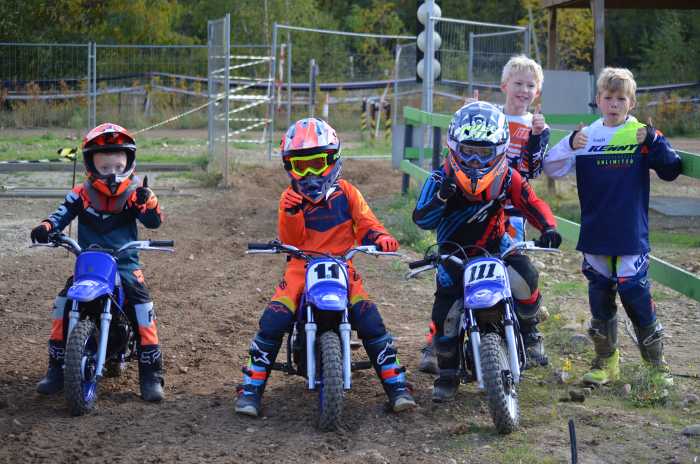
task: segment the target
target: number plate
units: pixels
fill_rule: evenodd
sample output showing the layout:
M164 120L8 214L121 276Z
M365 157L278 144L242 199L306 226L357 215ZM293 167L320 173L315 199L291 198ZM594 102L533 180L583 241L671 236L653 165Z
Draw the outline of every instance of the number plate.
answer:
M497 260L486 259L476 261L468 265L464 273L464 286L472 285L478 282L487 281L506 281L506 270L504 265Z
M342 287L347 288L347 282L345 274L338 263L330 260L311 262L306 273L306 286L310 289L320 282L335 282L341 285Z

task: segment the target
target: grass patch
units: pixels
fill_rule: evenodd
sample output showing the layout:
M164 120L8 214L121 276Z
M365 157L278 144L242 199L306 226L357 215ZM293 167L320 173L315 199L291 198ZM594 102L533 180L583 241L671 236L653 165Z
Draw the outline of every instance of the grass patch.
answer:
M391 155L391 141L382 139L380 140L369 139L357 144L349 144L345 147L343 147L342 153L346 156L376 156L380 155L389 156Z
M436 238L434 232L420 229L413 222L412 217L412 213L417 200L418 191L414 190L410 190L406 197L400 194L396 195L387 203L379 203L376 208L378 214L386 228L392 232L403 247L409 248L422 254L427 247L435 243Z
M621 378L631 385L631 391L626 400L635 407L647 407L662 406L670 404L672 396L676 394L675 388L666 386L661 382L659 378L654 376L655 370L644 363L628 363L621 365Z
M681 232L657 231L650 231L650 241L652 246L667 247L692 248L700 248L700 235L696 234L689 234Z

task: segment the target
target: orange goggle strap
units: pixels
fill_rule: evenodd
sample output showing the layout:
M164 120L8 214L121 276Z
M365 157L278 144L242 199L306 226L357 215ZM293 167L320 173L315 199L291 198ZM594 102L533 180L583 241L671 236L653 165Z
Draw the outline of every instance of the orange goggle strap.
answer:
M338 159L337 153L329 153L324 152L306 155L288 156L283 159L284 166L287 171L291 171L299 176L303 177L309 174L320 175L332 164Z

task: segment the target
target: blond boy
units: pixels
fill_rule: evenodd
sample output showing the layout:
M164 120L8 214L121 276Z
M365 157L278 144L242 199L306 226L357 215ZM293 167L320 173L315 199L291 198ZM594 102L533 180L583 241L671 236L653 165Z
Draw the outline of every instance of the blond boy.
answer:
M562 177L575 168L581 211L581 227L577 249L583 253L582 271L589 282L589 303L592 316L589 331L596 354L591 370L582 377L585 383L596 385L606 384L619 378L619 357L615 295L619 294L621 302L634 327L641 356L650 367L656 382L668 385L674 383L663 355L663 328L657 319L647 276L649 262L648 209L650 182L649 170L654 169L660 178L667 181L673 181L681 172L681 160L660 131L641 123L628 113L636 106L636 81L628 69L607 67L598 77L596 102L603 117L586 127L580 127L551 149L544 160L544 171L551 177Z

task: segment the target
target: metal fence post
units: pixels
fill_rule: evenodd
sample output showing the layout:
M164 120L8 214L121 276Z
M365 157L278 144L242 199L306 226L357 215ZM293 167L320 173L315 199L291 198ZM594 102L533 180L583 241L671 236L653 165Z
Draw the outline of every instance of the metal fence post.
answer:
M272 36L272 47L270 51L272 60L272 66L270 67L269 82L268 84L271 88L269 95L270 99L268 107L268 114L270 127L270 131L268 141L268 159L272 160L272 146L275 127L274 128L275 116L274 110L275 90L274 80L277 70L277 47L278 25L275 21L273 25Z
M224 148L223 179L224 187L229 188L229 152L230 112L230 76L231 48L230 25L230 13L227 13L225 17L224 33L225 37L225 72L224 76L225 96L225 103L224 107L225 119L225 141Z

